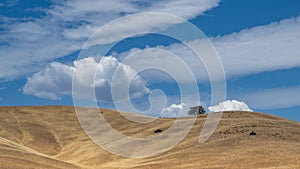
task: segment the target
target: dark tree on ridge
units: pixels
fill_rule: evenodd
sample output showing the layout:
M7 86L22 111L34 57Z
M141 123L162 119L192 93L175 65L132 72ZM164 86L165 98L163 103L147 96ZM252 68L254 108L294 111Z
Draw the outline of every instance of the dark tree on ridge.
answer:
M193 106L195 107L190 107L190 110L188 111L188 115L193 115L204 114L206 112L204 108L201 106Z

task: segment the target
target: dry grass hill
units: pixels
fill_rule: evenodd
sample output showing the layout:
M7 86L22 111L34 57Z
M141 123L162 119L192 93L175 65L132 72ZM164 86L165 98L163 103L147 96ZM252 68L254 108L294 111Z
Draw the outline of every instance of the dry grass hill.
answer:
M208 141L202 144L198 143L199 132L205 121L206 114L199 116L194 126L185 139L172 149L157 156L141 159L131 159L118 156L110 153L102 149L90 140L81 127L73 107L57 106L45 106L41 107L0 107L0 169L74 169L81 168L85 169L128 168L192 168L215 169L258 169L300 169L300 124L295 122L273 116L260 113L240 112L228 112L224 113L221 121L216 131ZM165 130L172 124L173 119L159 119L147 124L140 124L131 122L124 118L117 112L110 110L103 109L102 111L105 118L112 127L125 134L137 137L148 137L155 134L154 131L158 129Z

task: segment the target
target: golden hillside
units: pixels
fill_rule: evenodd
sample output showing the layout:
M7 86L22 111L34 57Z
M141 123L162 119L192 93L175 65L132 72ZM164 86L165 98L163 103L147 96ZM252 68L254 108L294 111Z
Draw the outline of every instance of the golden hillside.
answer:
M295 122L260 113L240 112L225 112L217 129L210 139L206 142L202 144L198 143L199 133L205 121L206 114L199 116L194 126L186 138L172 149L157 156L141 159L133 159L121 157L110 153L104 150L91 141L84 132L80 125L73 107L57 106L44 106L42 107L0 107L0 168L7 169L16 169L20 168L29 169L57 169L86 168L90 169L111 168L188 168L221 169L226 168L230 169L251 168L274 169L295 169L300 168L300 124ZM158 129L165 130L173 123L174 119L158 119L152 122L146 124L142 124L131 122L121 116L118 112L110 110L102 109L103 115L110 125L121 133L136 137L148 137L157 134L153 132ZM86 108L87 113L92 109ZM250 135L251 131L257 135ZM189 120L189 118L185 118L181 120Z

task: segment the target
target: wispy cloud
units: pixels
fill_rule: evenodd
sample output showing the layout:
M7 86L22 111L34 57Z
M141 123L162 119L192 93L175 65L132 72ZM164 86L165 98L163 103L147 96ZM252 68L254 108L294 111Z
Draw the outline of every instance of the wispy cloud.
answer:
M1 55L0 60L0 79L10 79L35 72L42 69L45 65L45 63L60 57L63 57L79 50L87 39L96 30L105 24L121 16L134 13L147 11L160 12L166 12L180 16L189 19L201 14L207 10L217 6L220 0L201 0L197 1L191 0L177 2L168 0L160 1L133 1L111 0L86 0L88 1L75 0L59 1L53 0L51 6L45 10L46 15L38 18L31 17L23 18L24 17L16 18L1 17L6 18L3 22L0 37L1 41L0 50ZM131 28L136 29L144 29L143 25L141 20L141 23ZM158 20L151 18L152 26L155 26Z
M239 98L246 101L250 106L251 107L255 109L274 109L287 108L291 107L298 106L300 105L300 96L299 98L300 91L300 87L298 86L296 87L276 88L262 90L247 92L240 95Z
M19 0L3 0L3 2L0 2L0 6L11 7L16 6L19 2Z
M279 22L275 22L270 24L243 30L239 32L226 35L226 36L210 38L217 51L224 66L226 77L241 76L269 71L294 68L300 66L300 58L299 60L300 52L299 48L300 40L300 16L294 18L286 19ZM195 59L195 54L187 47L181 43L177 43L169 46L159 46L155 48L141 49L134 49L119 55L121 58L134 53L141 53L141 55L151 55L152 59L155 60L159 64L173 64L168 61L167 63L162 56L161 50L155 50L160 49L167 50L182 58L189 66L199 80L208 80L204 66ZM201 46L204 41L200 39L195 40L186 43L196 48ZM154 80L159 80L160 76L153 76ZM180 74L180 69L178 69L178 74Z
M288 69L300 66L300 58L299 60L300 51L298 47L300 43L300 16L297 17L283 20L266 25L243 30L239 32L227 35L222 37L212 38L212 41L220 55L225 68L226 73L230 76L233 75L243 75L283 69Z

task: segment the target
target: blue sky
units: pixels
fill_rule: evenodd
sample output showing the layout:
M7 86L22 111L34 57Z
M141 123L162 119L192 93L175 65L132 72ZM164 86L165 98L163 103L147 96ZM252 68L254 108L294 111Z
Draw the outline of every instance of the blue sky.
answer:
M164 1L138 1L124 2L119 0L101 1L90 1L71 0L62 2L56 1L11 1L1 0L0 5L0 55L0 102L0 106L27 105L73 105L72 94L72 81L69 73L83 65L84 72L89 72L90 65L95 65L94 60L80 60L77 67L72 64L77 58L83 45L94 32L109 22L120 17L141 12L166 12L183 18L194 24L205 33L215 47L224 66L227 85L227 99L244 101L251 109L276 115L300 122L300 99L299 95L300 91L300 52L299 48L300 40L300 2L296 0L285 1L281 0L246 0L242 1L230 0L203 0L196 2L190 0L182 2ZM98 89L101 94L97 95L100 107L114 108L111 98L111 92L104 92L110 88L106 86L114 69L114 64L124 66L123 76L133 71L120 63L126 56L135 52L144 52L145 57L149 57L146 49L162 49L170 51L185 59L191 55L180 41L154 33L125 39L119 42L108 52L107 56L113 55L104 61L108 66L103 66L103 72L98 72ZM139 78L132 83L130 95L135 97L132 101L137 108L144 110L149 108L148 96L151 90L160 89L165 92L168 99L166 107L172 104L180 106L181 102L178 98L180 93L177 83L166 74L162 73L152 74L140 73ZM117 33L113 29L109 30L101 42L103 45L111 43L117 35L125 35L133 29L140 31L153 31L160 22L166 27L176 26L177 23L165 23L157 18L150 18L147 25L141 20L134 20L131 27L116 26ZM197 79L198 88L201 95L201 102L206 106L210 106L210 100L211 88L204 71ZM190 104L196 104L192 94L185 97L190 99ZM161 58L161 66L168 66L167 61ZM185 41L189 44L197 45L197 41ZM160 58L156 54L150 52L156 60ZM198 72L197 68L192 67L193 74ZM203 70L203 65L199 65L199 72ZM185 85L190 82L185 81L180 83ZM159 114L152 112L155 116Z

